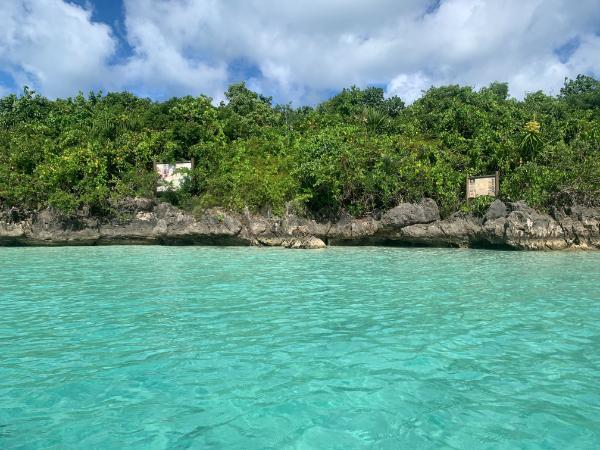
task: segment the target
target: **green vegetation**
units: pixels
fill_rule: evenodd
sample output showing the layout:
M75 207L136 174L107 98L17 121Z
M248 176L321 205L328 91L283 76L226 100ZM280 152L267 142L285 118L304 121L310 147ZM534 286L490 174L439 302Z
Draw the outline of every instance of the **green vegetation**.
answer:
M478 92L469 87L451 86L432 88L408 108L398 97L384 98L382 88L347 89L315 108L272 104L271 99L253 92L241 84L231 86L226 93L228 102L215 107L209 97L187 97L155 102L126 93L93 94L51 101L26 88L21 96L10 95L0 99L0 203L4 206L17 205L35 209L49 205L68 211L86 206L100 213L115 200L129 196L153 196L156 177L152 169L154 161L168 162L194 158L197 165L183 190L167 195L168 200L191 210L217 205L238 209L246 206L255 210L270 208L279 214L289 202L320 215L335 215L344 210L356 216L388 208L402 201L417 201L424 196L434 198L445 214L464 208L464 177L501 171L501 197L510 200L524 200L537 208L562 203L598 203L600 198L600 81L582 75L567 81L557 98L535 91L521 101L509 98L506 83L494 83Z

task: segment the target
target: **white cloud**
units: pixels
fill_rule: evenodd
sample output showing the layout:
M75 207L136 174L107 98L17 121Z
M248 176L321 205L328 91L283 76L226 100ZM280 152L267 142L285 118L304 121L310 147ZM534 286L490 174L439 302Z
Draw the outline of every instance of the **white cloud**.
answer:
M589 33L582 36L580 45L566 65L571 69L570 72L577 72L594 74L596 77L600 78L600 36Z
M387 87L386 94L387 97L394 96L399 96L407 103L412 103L421 96L422 92L427 90L433 84L431 79L419 72L415 73L409 74L400 74L391 80Z
M114 51L116 43L110 28L106 25L92 22L89 11L60 0L24 0L3 2L0 17L0 66L21 86L27 84L35 86L46 95L53 96L71 95L80 90L87 90L103 84L109 75L107 63Z
M59 0L20 0L5 8L0 21L0 61L20 83L32 80L48 95L66 95L93 86L115 89L127 88L154 97L205 93L219 99L230 82L246 79L252 87L283 102L310 103L352 84L386 86L387 95L398 95L411 102L430 86L448 83L468 84L479 88L493 81L508 81L513 95L521 97L527 92L540 89L553 93L558 92L565 76L573 77L580 73L600 73L600 39L596 33L600 24L600 10L596 0L529 0L443 0L433 9L434 0L304 0L300 2L273 0L125 0L125 31L132 54L123 62L111 66L108 62L115 49L116 39L107 26L92 22L88 11ZM566 61L554 51L575 38L580 45Z
M600 22L600 11L595 0L583 0L575 4L566 0L447 0L440 2L439 7L427 14L431 2L418 1L368 0L305 0L301 2L281 2L277 0L233 0L226 2L211 0L126 0L128 19L154 25L169 47L169 51L181 55L201 55L208 64L226 68L232 61L243 59L258 69L261 75L251 80L253 86L279 99L301 101L354 84L362 86L369 84L386 85L388 94L395 93L411 101L425 88L442 83L471 84L478 88L496 80L510 82L512 94L521 97L528 91L540 89L556 92L566 76L575 76L578 70L597 70L598 62L592 50L584 52L584 45L572 56L582 61L561 63L554 50L576 36L589 34ZM153 52L153 47L141 39L132 43Z
M193 43L194 35L185 27L187 18L181 15L186 11L171 8L166 3L146 4L141 3L128 6L126 20L127 37L134 53L127 62L114 69L120 84L139 90L146 89L148 94L161 96L174 95L193 95L206 94L215 97L222 96L227 79L227 65L225 61L210 63L191 53L186 53L186 48ZM136 8L140 8L149 14L136 14Z

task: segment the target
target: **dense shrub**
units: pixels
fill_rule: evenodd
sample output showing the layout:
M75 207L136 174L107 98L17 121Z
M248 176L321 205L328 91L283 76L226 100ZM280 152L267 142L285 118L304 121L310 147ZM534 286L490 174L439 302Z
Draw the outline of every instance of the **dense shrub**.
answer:
M153 162L194 158L197 164L183 190L164 197L169 201L196 211L209 206L258 209L268 208L280 214L290 202L318 214L335 215L343 211L359 215L391 207L401 201L416 201L425 196L436 199L444 215L462 209L482 209L487 201L464 205L465 176L501 171L501 197L511 200L524 200L536 207L573 202L598 203L600 184L600 83L592 78L581 76L567 81L558 98L536 92L519 101L508 97L508 85L496 82L478 92L469 87L449 86L428 89L413 105L406 107L398 97L385 98L380 88L348 88L315 108L272 104L271 99L249 90L242 84L232 85L226 93L227 100L216 107L208 97L182 97L158 103L126 93L95 94L51 101L26 88L21 95L8 95L0 100L0 204L39 208L49 205L68 211L87 206L100 210L112 201L127 196L154 196Z

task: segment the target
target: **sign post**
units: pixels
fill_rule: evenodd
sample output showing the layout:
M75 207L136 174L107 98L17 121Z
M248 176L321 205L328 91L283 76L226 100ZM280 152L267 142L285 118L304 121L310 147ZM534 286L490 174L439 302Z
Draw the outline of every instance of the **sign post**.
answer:
M481 196L489 196L496 197L499 193L499 173L497 170L494 175L477 176L467 177L466 184L466 198L467 200Z

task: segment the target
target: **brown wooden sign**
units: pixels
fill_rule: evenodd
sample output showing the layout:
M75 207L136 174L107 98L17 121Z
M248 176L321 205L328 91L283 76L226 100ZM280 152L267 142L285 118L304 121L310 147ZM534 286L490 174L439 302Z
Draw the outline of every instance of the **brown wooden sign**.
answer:
M466 198L469 199L475 198L481 196L497 196L499 191L499 173L496 171L494 175L479 176L467 177L466 188Z

